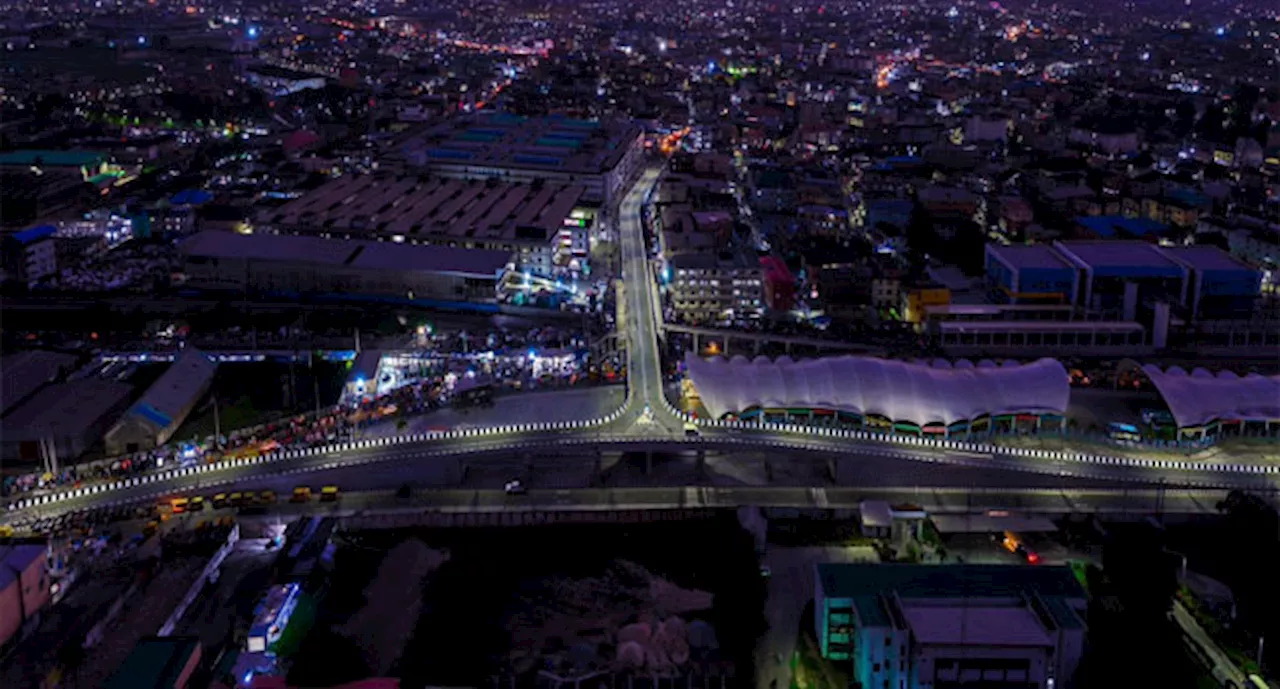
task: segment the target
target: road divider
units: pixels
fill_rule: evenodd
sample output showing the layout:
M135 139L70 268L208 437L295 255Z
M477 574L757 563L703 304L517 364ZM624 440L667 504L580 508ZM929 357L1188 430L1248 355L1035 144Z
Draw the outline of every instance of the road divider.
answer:
M717 445L775 446L793 448L805 445L802 439L841 440L880 445L894 455L917 461L930 461L931 455L906 452L913 450L939 454L936 461L944 461L945 453L971 453L979 456L965 458L965 463L1006 459L1028 459L1067 464L1166 470L1170 471L1269 476L1280 473L1280 466L1237 464L1111 456L1062 451L1001 447L990 443L912 436L896 436L857 430L770 423L702 419L674 408L664 397L665 410L683 421L711 431L741 431L755 436L738 439L715 436L672 436L661 434L628 433L550 439L555 444L586 444L605 445L654 444L690 447ZM69 500L200 474L214 473L241 467L403 445L490 438L500 439L505 436L599 429L621 420L630 412L633 401L630 391L622 406L610 413L597 418L458 429L345 441L323 446L284 449L258 457L222 460L213 463L165 470L141 476L61 490L56 492L12 501L6 506L9 512L50 505ZM444 454L466 455L475 452L491 452L498 448L489 445L479 448L462 448L440 451ZM510 443L511 449L544 445L543 438ZM782 434L796 437L792 442L760 437L756 434ZM808 449L829 452L840 450L827 445L814 445ZM332 465L363 464L358 457ZM1014 465L1000 468L1021 469Z
M668 411L687 423L692 423L700 428L786 434L816 437L837 438L933 450L981 453L987 455L1086 464L1213 473L1272 475L1280 473L1280 467L1273 465L1215 463L1190 460L1172 460L1102 455L1065 451L1002 447L991 443L963 441L945 438L894 435L847 429L761 422L752 423L735 420L703 419L676 408L663 398Z
M350 452L398 445L496 437L518 434L584 430L606 426L619 420L629 409L631 401L629 389L628 397L619 408L601 417L538 423L506 424L498 426L457 429L344 441L322 446L303 448L288 448L257 457L221 460L212 463L165 470L127 479L70 488L9 502L5 508L10 512L87 496L104 491L113 491L146 483L169 480L198 473L217 472L232 468L335 453Z

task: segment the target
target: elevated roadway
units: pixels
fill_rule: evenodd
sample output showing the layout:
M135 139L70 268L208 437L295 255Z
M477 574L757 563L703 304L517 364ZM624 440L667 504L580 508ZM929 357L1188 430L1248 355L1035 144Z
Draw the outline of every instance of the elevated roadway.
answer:
M1098 488L1135 496L1144 490L1173 494L1179 491L1274 490L1269 477L1234 473L1182 472L1174 482L1160 472L1132 467L1048 462L1032 458L971 455L871 445L862 449L837 439L713 435L693 439L583 431L555 436L539 432L506 434L498 437L469 436L418 443L371 442L336 454L324 451L304 451L273 458L258 458L224 466L206 465L101 486L73 490L58 499L41 498L7 514L11 522L110 505L141 503L178 495L212 495L223 491L271 489L286 495L295 485L339 485L348 490L393 490L406 483L436 492L478 482L493 489L516 476L535 489L543 485L575 490L613 481L620 488L649 483L730 488L751 484L798 482L841 492L907 483L926 491L937 488L983 494L983 490L1079 490ZM651 473L640 466L655 463Z
M1004 449L989 445L917 438L892 438L859 432L780 425L763 427L700 420L701 436L686 437L684 426L689 420L666 400L659 354L657 290L644 240L642 209L660 171L647 170L620 203L620 242L624 278L625 324L628 335L628 394L621 408L597 418L537 424L512 423L505 426L441 433L412 434L303 450L289 450L247 462L226 462L62 490L53 494L15 498L7 506L7 518L22 518L27 510L43 513L71 510L196 490L216 485L230 487L283 473L297 474L427 457L437 465L452 466L460 479L468 466L542 451L637 452L644 453L693 452L701 463L709 453L770 452L775 464L819 456L829 463L829 474L838 483L847 483L870 458L892 458L898 461L892 471L902 472L907 464L964 466L982 473L968 485L1002 485L1010 474L1037 474L1061 482L1092 480L1211 489L1272 490L1280 467L1100 456L1038 450ZM406 465L403 481L413 478Z

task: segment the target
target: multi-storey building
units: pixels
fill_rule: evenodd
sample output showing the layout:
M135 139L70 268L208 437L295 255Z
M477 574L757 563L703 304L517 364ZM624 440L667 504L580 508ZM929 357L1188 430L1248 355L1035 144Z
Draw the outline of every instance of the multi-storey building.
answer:
M764 308L763 270L757 260L745 253L724 251L717 253L697 253L679 254L669 259L671 304L678 320L688 323L727 323L760 318Z
M815 617L822 654L832 661L850 663L854 683L868 689L954 689L971 683L1028 689L1069 689L1084 649L1086 627L1081 615L1086 605L1086 595L1068 567L983 565L831 564L816 565Z

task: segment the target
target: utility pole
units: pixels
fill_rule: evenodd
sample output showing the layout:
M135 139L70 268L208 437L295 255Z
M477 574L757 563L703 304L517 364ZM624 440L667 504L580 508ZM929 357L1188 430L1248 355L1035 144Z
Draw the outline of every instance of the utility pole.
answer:
M215 427L214 440L214 447L220 450L222 446L220 425L219 404L216 392L213 396L213 410Z

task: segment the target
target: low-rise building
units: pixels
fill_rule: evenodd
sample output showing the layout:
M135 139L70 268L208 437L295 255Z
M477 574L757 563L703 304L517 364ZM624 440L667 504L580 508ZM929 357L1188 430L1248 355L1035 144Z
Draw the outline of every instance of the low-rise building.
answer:
M378 239L407 244L505 251L516 255L517 268L544 276L585 269L590 249L590 236L596 211L583 203L585 186L550 183L520 184L447 178L379 174L343 176L275 209L259 214L256 231L351 239Z
M187 347L182 352L160 377L113 427L105 434L104 441L108 455L132 453L162 445L170 439L211 386L218 365L195 347Z
M511 270L513 254L505 251L400 244L393 242L355 241L283 235L243 235L221 232L201 232L180 245L188 285L193 288L244 294L311 295L371 299L384 299L453 304L494 304L502 278Z
M889 687L893 689L938 689L981 681L1030 689L1069 689L1084 650L1086 626L1081 616L1087 603L1085 594L1069 567L985 565L825 564L816 565L815 617L822 655L833 661L851 663L852 680L862 687Z
M503 113L479 113L430 126L404 138L400 146L401 154L408 163L444 177L473 180L495 179L510 183L544 183L583 186L585 201L607 208L619 202L629 180L637 174L644 160L643 131L631 122L598 122L556 116L529 118Z
M107 428L127 406L132 390L131 386L109 380L88 378L69 382L62 382L46 386L27 401L0 418L0 457L7 461L43 462L44 466L54 468L77 458L99 441Z
M25 350L5 356L0 362L0 369L3 373L0 377L0 417L21 405L46 386L57 382L73 371L78 359L76 355L40 350Z
M49 602L51 594L46 564L47 546L34 544L0 546L0 648L4 648L13 639L17 637L29 620L37 619L41 611Z
M5 281L30 286L57 273L57 251L54 237L58 229L51 225L43 225L0 237L0 254L4 258L0 261Z
M196 637L170 636L166 637L151 637L140 640L122 665L104 684L104 689L185 689L199 668L202 654L200 640Z

